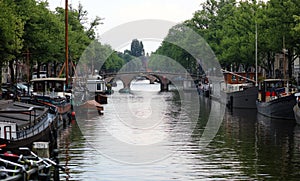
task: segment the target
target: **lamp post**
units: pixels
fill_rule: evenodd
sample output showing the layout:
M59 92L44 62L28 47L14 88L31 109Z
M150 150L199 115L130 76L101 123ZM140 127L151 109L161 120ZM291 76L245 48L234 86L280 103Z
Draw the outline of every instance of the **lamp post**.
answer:
M68 47L68 0L65 0L65 62L66 74L65 72L66 76L66 86L68 86L68 76L69 78L68 73L69 75L68 68L68 62L69 64L68 60L69 56L68 58L68 50L69 52Z

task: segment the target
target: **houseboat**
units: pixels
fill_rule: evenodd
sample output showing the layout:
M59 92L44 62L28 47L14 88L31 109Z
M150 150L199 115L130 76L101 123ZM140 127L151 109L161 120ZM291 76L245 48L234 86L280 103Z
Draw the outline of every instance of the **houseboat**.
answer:
M237 108L252 109L256 109L256 101L258 94L258 88L255 84L255 79L254 81L255 73L253 72L234 72L224 71L223 73L224 77L224 81L221 85L221 96L227 98L223 100L226 100L225 104L230 108Z
M298 125L299 124L300 126L300 94L298 91L296 94L295 92L296 103L293 108L295 119Z
M94 99L96 101L101 104L107 104L107 94L106 96L107 89L105 81L103 80L99 77L95 78L93 78L87 79L86 83L87 91L88 89L90 99Z
M294 107L296 103L296 99L294 95L295 90L292 89L289 85L289 84L288 80L282 79L265 79L264 81L260 83L259 87L259 91L258 98L256 102L257 108L258 113L268 117L280 119L295 119L293 108Z
M56 78L50 77L52 78L39 78L31 80L31 82L33 86L33 96L28 99L23 99L23 101L27 101L27 102L36 104L38 103L44 105L54 106L56 107L58 111L59 117L61 119L66 123L71 121L72 107L72 93L71 89L67 86L65 82L67 80L64 78Z
M19 102L7 101L2 100L0 103L0 145L5 145L5 148L10 149L15 149L19 147L27 146L31 147L33 142L38 141L56 141L55 136L55 132L58 128L59 122L57 110L54 106L40 106L32 104L23 103Z

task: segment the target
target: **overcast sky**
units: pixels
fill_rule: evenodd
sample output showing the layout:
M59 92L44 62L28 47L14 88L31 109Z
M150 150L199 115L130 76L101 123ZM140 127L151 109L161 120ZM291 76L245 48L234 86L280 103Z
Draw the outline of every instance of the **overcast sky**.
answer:
M178 23L191 18L196 10L200 10L200 4L205 0L104 0L69 0L69 4L71 4L74 8L78 7L79 2L82 4L84 9L88 11L88 15L89 19L93 19L97 16L104 18L103 25L98 26L98 32L100 36L107 31L119 25L136 20L151 19L155 19L166 20ZM48 0L50 8L54 10L56 6L65 7L65 0Z

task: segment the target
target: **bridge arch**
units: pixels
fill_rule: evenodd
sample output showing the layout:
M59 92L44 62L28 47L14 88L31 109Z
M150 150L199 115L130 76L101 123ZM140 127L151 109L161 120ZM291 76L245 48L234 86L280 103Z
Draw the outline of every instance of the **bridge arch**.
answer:
M157 79L160 84L160 90L163 91L168 91L169 89L169 85L171 82L172 78L174 78L174 77L179 75L177 74L173 74L175 75L161 73L149 72L132 72L128 73L119 73L114 75L110 75L108 78L106 75L105 82L107 83L117 79L122 81L124 90L130 90L130 86L131 82L139 76L140 77L144 77L149 80L150 80L150 83L154 83Z

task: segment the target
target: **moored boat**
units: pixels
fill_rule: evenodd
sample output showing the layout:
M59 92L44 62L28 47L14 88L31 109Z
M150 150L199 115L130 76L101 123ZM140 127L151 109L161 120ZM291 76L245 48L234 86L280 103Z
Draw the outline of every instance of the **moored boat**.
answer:
M58 128L57 126L59 121L56 107L50 106L39 106L32 104L28 104L19 102L5 101L1 101L0 106L1 106L0 115L0 145L6 145L6 149L13 149L24 146L27 146L31 147L33 142L38 141L45 141L52 142L56 141L56 131Z
M96 101L101 104L107 104L107 94L106 96L107 89L106 84L104 80L100 79L100 77L92 79L92 78L87 80L86 82L86 86L90 95L90 99L94 99Z
M61 170L68 175L67 169L60 165L56 153L52 158L46 157L42 157L32 151L26 147L20 147L14 150L6 150L5 146L0 146L0 180L9 181L18 181L41 180L51 180L51 176L53 176L53 180L56 181L60 180L59 175L59 170Z
M59 119L63 120L64 124L65 124L71 121L72 107L72 94L70 90L67 90L67 87L65 82L65 78L38 78L32 80L33 86L33 96L26 100L27 102L36 104L36 103L44 105L53 106L57 108L59 116Z
M207 77L200 79L197 86L198 92L201 96L202 95L206 97L209 97L211 92L211 83L210 85L209 81Z
M230 109L234 108L251 109L256 109L256 101L258 94L258 87L254 85L255 81L254 79L255 73L253 72L234 72L224 71L224 77L225 81L224 82L222 86L221 84L221 96L226 97L226 101L225 103Z
M94 100L88 100L79 107L80 109L80 111L85 111L87 113L92 113L96 111L97 111L99 115L102 115L103 113L102 111L104 110L103 106L96 101Z
M289 84L287 80L281 79L265 79L260 85L258 99L256 102L258 113L268 117L280 119L295 119L293 108L296 104L296 100L294 96L294 90L290 90Z
M300 99L299 101L300 97L300 93L298 92L299 93L295 93L296 101L296 103L293 108L295 119L298 125L299 124L300 126Z

